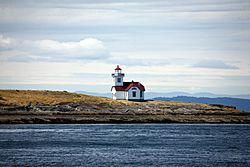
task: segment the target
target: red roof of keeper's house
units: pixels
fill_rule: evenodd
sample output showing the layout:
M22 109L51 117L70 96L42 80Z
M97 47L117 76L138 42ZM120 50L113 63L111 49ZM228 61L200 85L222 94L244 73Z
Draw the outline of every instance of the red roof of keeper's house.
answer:
M130 82L123 82L123 86L112 86L111 90L113 88L117 89L115 90L117 91L128 91L130 88L135 87L139 88L141 91L145 91L145 87L139 82L135 82L134 81Z
M116 70L121 70L121 69L118 64L116 68L114 69Z

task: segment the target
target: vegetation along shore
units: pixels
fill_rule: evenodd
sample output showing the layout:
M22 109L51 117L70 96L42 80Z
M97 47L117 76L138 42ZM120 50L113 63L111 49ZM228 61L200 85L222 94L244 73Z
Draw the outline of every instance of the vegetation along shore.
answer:
M216 105L182 102L153 100L153 101L136 102L123 100L113 100L108 98L91 96L63 91L48 91L26 90L0 90L0 124L12 124L53 123L250 123L250 114L246 112L237 110L232 106Z

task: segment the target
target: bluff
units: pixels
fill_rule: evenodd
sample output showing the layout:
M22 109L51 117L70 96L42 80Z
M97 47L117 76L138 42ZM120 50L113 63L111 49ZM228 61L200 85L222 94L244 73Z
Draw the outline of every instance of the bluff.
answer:
M152 101L137 102L122 100L117 101L108 98L91 96L63 91L54 91L20 90L0 90L0 123L79 123L250 123L250 114L248 113L237 110L233 106L215 105L204 104L184 102L152 100Z

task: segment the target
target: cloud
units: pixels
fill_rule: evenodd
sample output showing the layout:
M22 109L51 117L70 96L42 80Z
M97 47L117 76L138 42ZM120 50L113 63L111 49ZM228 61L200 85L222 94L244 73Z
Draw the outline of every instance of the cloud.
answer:
M250 75L242 75L236 76L238 75L233 75L231 76L224 76L223 78L227 80L234 80L238 81L236 80L241 81L248 82L249 84L250 79Z
M59 28L63 26L71 26L73 27L81 25L82 26L91 25L95 27L106 25L122 25L126 26L131 25L164 25L164 27L179 24L183 27L187 27L191 22L196 23L201 26L200 23L217 23L225 23L229 22L233 23L243 21L249 19L249 13L248 9L249 3L244 1L225 2L221 1L219 2L206 1L199 2L191 0L187 2L179 1L145 1L143 4L138 1L111 1L103 3L102 1L75 1L71 2L51 1L52 2L44 1L34 2L28 1L20 3L19 1L11 2L0 2L1 8L0 22L11 25L14 23L19 30L20 26L20 23L25 23L24 25L36 26L41 27L44 31L44 27L53 25ZM238 19L243 17L243 19Z
M11 51L5 52L2 51L1 56L6 57L8 61L58 61L91 60L96 60L103 59L109 57L109 53L102 41L94 38L86 38L82 40L74 42L70 41L71 42L60 42L60 41L45 39L47 40L34 40L36 41L28 40L20 40L14 39L0 35L0 49L3 50L6 48Z
M220 60L201 60L203 61L199 61L198 63L192 65L192 67L202 68L217 69L238 69L238 67L227 64Z
M152 58L145 58L137 56L133 57L123 56L119 56L121 57L115 56L117 57L111 57L108 59L107 60L108 63L115 64L120 64L128 66L148 66L146 67L155 66L160 66L169 65L170 63L166 59Z
M102 59L106 57L108 57L108 52L101 41L97 39L93 38L87 38L78 42L61 42L53 40L43 40L35 41L33 44L34 49L38 49L39 50L38 54L40 55L42 54L46 54L50 56L48 57L56 58L73 59L91 59L93 60L98 59Z
M10 1L0 1L0 34L5 33L0 38L0 75L7 76L1 80L8 82L7 78L20 79L18 82L13 79L13 83L54 83L52 84L93 82L97 84L110 82L110 73L106 78L100 78L94 74L70 77L62 76L59 80L56 76L74 73L108 73L113 72L113 66L120 64L126 73L127 80L138 80L146 84L149 90L154 85L155 90L161 91L173 89L177 90L181 89L202 88L202 91L216 90L223 91L249 90L249 78L239 78L235 79L222 77L231 75L238 76L248 75L250 68L249 46L250 40L250 1L242 0L221 0L217 2L209 0L198 1L194 0L157 1L146 0L141 3L137 0L108 0L104 2L100 0L78 0L68 1L54 0L50 1L12 0ZM52 75L51 77L43 76L45 74ZM163 74L174 75L172 77ZM134 72L139 74L134 76ZM155 77L155 75L164 75Z
M12 38L4 36L0 34L0 49L7 49L12 47L16 44L16 40Z

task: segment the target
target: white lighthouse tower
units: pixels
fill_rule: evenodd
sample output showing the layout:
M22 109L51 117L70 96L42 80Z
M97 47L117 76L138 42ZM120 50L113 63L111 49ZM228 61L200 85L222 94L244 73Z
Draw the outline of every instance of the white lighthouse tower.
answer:
M126 74L122 73L122 70L119 66L118 64L117 67L115 69L115 73L112 74L113 79L114 83L113 87L114 86L123 86L123 78L125 75Z

